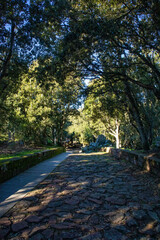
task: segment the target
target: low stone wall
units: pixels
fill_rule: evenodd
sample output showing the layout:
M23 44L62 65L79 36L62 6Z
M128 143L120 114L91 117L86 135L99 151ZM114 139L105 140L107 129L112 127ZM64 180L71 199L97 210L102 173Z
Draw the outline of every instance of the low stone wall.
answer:
M132 151L124 150L122 149L108 148L107 151L109 153L113 156L118 159L122 159L130 162L135 165L136 165L142 169L146 170L157 175L158 176L160 176L160 159L159 159L155 157L150 154L146 155L146 154L139 153Z
M32 154L27 155L21 158L15 158L6 160L0 164L0 183L1 183L15 176L29 168L43 161L59 154L63 152L65 152L65 148L61 147L59 147L51 150L47 150L40 152Z

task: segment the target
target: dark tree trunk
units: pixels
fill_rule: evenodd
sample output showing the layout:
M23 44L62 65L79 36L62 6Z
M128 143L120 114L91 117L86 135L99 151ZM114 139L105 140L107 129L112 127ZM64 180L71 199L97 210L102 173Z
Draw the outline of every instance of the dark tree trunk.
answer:
M145 150L149 150L149 143L147 135L145 131L145 129L143 125L143 123L140 116L140 113L138 108L138 104L137 104L131 91L130 84L127 82L125 82L126 92L126 94L130 103L131 106L130 109L129 108L131 114L137 125L138 132L139 132L142 145L143 149Z

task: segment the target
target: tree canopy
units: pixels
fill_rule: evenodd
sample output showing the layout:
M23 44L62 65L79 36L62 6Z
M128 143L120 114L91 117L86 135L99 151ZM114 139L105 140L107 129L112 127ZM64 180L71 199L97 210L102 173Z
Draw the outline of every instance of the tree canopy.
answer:
M1 11L0 78L0 109L2 131L16 131L18 138L36 139L41 142L45 139L53 139L56 134L58 142L62 141L65 127L71 122L76 125L76 121L83 125L81 133L77 131L81 139L84 139L85 132L90 140L102 132L108 137L116 140L117 146L129 146L146 149L150 148L155 138L159 135L160 89L160 41L160 0L115 0L99 1L91 0L87 1L81 0L22 0L0 2ZM78 104L81 99L85 97L84 108L78 115L77 120L71 120L71 116L78 113ZM89 82L88 86L83 85L87 78Z

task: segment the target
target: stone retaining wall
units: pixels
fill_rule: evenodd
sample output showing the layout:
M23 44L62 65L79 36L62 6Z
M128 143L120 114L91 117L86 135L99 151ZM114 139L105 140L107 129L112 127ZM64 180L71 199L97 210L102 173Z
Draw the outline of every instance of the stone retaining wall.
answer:
M61 147L56 148L51 150L47 150L40 152L32 154L27 155L21 158L15 158L6 160L0 164L0 183L1 183L15 176L29 168L43 161L59 154L65 151L65 148Z
M122 159L130 162L135 165L136 165L142 169L146 170L159 176L160 176L160 159L159 159L155 157L151 155L153 154L148 154L148 155L131 151L120 149L111 148L107 148L107 152L109 153L117 159Z

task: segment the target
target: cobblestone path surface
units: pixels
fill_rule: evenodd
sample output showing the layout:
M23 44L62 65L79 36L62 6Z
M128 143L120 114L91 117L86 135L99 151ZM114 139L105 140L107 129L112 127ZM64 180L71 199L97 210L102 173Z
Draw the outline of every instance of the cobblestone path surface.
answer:
M126 240L130 239L137 240L143 240L160 239L160 198L158 194L160 185L158 179L145 172L136 169L131 165L122 161L115 160L106 154L98 153L92 154L73 154L57 167L53 172L22 200L16 204L13 208L0 219L0 239L31 239L35 240L48 239L61 240L59 239L96 240L100 239L109 240Z

